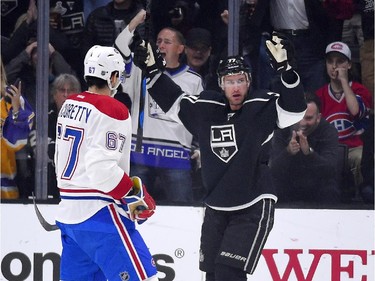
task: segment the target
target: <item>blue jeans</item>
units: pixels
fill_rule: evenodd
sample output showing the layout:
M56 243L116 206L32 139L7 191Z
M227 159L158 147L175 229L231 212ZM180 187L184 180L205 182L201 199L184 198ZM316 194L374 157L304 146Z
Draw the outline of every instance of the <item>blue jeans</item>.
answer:
M137 176L141 178L147 189L150 195L156 200L161 200L171 202L192 202L193 198L192 181L191 170L184 170L160 168L152 167L141 165L137 165L132 162L130 173L131 176Z

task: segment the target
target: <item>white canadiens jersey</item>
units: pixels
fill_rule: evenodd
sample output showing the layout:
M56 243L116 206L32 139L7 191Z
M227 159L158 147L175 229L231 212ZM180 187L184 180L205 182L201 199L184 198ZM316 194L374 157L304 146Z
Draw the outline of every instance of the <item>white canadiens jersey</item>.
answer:
M141 89L129 89L129 85L141 85L141 73L139 69L133 65L130 77L130 79L134 79L138 82L128 84L128 80L124 85L124 91L128 93L135 93L132 97L132 111L131 109L133 128L133 142L131 158L132 163L155 167L174 169L191 170L190 157L193 136L182 124L170 119L154 100L148 93L144 95L144 101L143 114L140 110L140 101ZM187 95L198 95L203 91L202 80L200 75L190 69L190 67L184 64L175 69L167 69L164 73L170 77ZM140 124L140 111L143 118L143 132L142 153L135 152L135 146L137 135L137 129Z
M57 180L61 199L57 221L65 223L79 223L89 218L106 205L115 203L120 213L126 216L125 212L121 207L119 199L126 195L131 187L131 181L128 176L129 170L131 138L131 120L127 107L111 97L87 92L79 94L70 96L63 105L58 116L56 131L56 145L55 160Z

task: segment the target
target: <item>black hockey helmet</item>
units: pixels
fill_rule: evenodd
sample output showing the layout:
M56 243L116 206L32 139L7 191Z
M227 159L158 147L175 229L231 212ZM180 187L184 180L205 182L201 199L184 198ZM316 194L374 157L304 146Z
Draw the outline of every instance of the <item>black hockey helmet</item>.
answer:
M228 75L241 74L246 74L247 77L250 82L251 80L251 75L249 71L249 67L245 64L244 58L241 56L230 56L225 59L220 60L217 72L218 77L220 86L223 81L223 77Z

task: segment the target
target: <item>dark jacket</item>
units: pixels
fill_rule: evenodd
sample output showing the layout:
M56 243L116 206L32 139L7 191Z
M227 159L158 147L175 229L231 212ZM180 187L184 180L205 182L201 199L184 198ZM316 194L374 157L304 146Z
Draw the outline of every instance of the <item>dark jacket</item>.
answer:
M83 57L89 49L94 45L111 46L114 44L117 35L116 32L114 20L117 19L121 19L125 21L126 25L130 22L133 17L143 8L141 4L138 3L138 1L133 1L131 7L127 10L118 10L114 9L113 4L113 0L105 6L102 6L94 10L88 17L85 26L83 34L83 38L81 42L81 49ZM137 26L137 29L140 34L144 34L144 25Z
M338 137L337 130L330 124L326 120L322 118L318 126L307 138L310 146L314 152L305 156L301 151L294 155L289 154L286 149L291 137L291 127L276 131L272 142L271 165L271 169L280 202L300 201L306 201L319 203L326 202L337 202L337 192L336 172L338 152Z

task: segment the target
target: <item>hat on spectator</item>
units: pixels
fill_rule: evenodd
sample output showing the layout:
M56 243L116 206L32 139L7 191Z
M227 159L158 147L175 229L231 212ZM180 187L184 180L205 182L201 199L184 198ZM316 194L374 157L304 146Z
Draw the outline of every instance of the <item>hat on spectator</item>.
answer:
M328 54L332 52L337 52L342 54L350 60L351 60L351 51L347 44L346 44L342 42L337 41L329 44L326 49L326 54Z
M191 47L198 47L202 46L209 47L211 46L211 36L210 32L206 29L202 28L193 28L188 31L188 32L186 36L186 46Z

